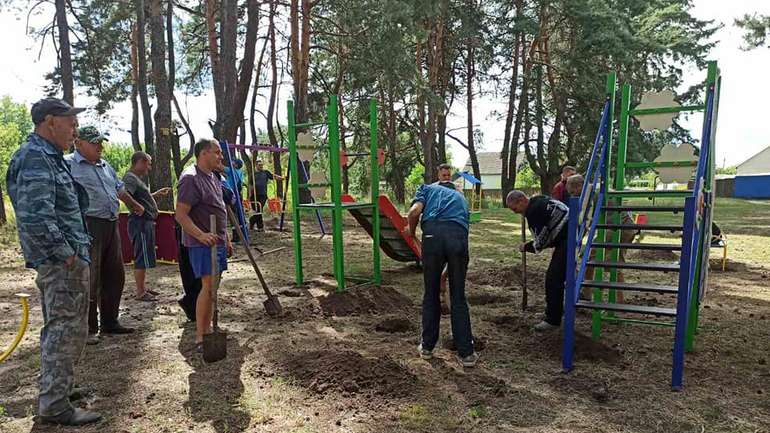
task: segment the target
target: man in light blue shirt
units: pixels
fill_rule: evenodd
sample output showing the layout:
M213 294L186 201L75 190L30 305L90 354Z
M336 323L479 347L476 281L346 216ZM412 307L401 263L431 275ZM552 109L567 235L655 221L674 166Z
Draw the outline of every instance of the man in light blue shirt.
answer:
M468 237L469 217L467 202L462 194L455 190L454 184L450 182L421 185L415 196L407 218L409 223L404 234L414 238L417 225L421 216L422 240L422 259L425 289L422 308L422 338L418 350L422 359L431 359L438 339L441 313L440 300L440 282L442 271L447 265L449 283L451 324L452 334L460 363L465 367L474 367L479 357L474 350L468 304L465 295L465 281L469 259Z
M89 200L89 205L85 213L86 226L93 239L90 248L91 263L90 298L88 323L89 327L89 345L98 343L98 332L110 334L120 334L131 333L134 329L122 327L118 321L119 307L125 281L123 260L118 225L119 199L123 201L136 215L144 214L144 208L127 193L124 185L108 162L101 158L105 137L96 128L88 126L79 129L74 152L64 157L69 165L73 178L86 190Z

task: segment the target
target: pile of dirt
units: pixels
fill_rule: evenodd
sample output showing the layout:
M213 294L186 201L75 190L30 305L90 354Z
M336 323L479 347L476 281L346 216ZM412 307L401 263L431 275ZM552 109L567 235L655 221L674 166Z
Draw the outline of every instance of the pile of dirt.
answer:
M512 298L494 294L482 293L467 295L467 301L472 305L504 304L512 301Z
M411 373L390 357L369 358L350 350L337 351L323 350L317 350L292 353L290 357L279 364L280 368L297 380L299 384L318 394L323 394L329 392L338 392L354 395L392 397L402 397L410 395L415 385L417 378Z
M486 285L496 287L517 287L521 285L521 272L519 268L506 267L502 268L490 268L477 270L473 272L468 273L466 280L476 285Z
M412 331L414 327L411 322L407 319L403 318L393 317L384 320L380 322L375 326L375 330L379 332L394 333L402 333Z
M634 250L626 253L626 257L642 262L675 262L679 260L679 255L673 251L667 250Z
M391 287L382 286L384 287L364 287L347 291L342 293L333 292L317 297L324 315L329 316L348 316L364 314L390 313L394 311L402 310L412 305L411 300L407 297Z

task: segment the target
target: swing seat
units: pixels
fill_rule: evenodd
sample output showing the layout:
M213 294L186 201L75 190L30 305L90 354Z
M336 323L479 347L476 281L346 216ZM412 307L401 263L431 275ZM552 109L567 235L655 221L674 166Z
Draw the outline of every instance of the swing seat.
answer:
M268 208L270 212L272 212L276 213L281 211L281 205L282 205L281 201L277 198L270 198L268 201Z

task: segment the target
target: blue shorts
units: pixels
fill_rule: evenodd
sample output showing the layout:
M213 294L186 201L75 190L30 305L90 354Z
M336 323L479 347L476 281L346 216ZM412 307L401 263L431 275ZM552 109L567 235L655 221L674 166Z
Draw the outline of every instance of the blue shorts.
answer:
M189 247L188 252L190 261L195 277L198 278L211 275L211 247ZM217 251L219 270L219 274L227 269L227 250L225 246L221 245L217 247Z
M128 221L128 233L132 244L134 263L135 269L151 269L156 267L156 250L155 227L155 221L147 219L141 217L129 216Z

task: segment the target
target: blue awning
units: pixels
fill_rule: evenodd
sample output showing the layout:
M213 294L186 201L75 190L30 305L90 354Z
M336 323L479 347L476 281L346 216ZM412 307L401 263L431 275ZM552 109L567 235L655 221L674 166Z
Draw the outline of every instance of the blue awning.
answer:
M465 179L467 181L474 185L478 184L482 184L482 182L478 179L469 173L467 172L460 172L459 175Z

